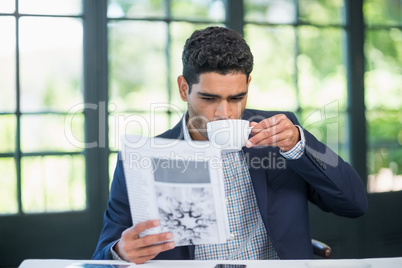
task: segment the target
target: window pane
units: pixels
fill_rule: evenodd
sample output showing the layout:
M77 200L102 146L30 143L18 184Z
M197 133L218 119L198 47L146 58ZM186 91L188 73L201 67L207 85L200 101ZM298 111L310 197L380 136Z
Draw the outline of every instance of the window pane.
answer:
M77 114L73 118L69 118L63 115L22 115L21 120L21 150L24 152L60 151L65 151L72 152L81 150L83 146L81 146L84 141L84 116L81 114Z
M345 14L344 5L344 0L299 0L299 14L301 22L308 22L314 24L339 24L344 25L344 12Z
M58 1L50 0L34 0L36 1L28 0L19 0L19 13L40 14L63 15L78 15L82 13L82 0L56 0Z
M24 17L20 19L20 46L21 78L21 108L24 112L29 111L53 110L62 111L67 111L77 103L81 103L83 98L81 89L82 81L82 24L80 20L63 18L32 18Z
M202 1L196 0L171 0L171 14L173 18L183 18L193 20L199 19L217 21L223 21L225 17L225 6L223 0L206 0Z
M303 110L302 115L301 126L314 135L317 139L325 144L336 153L341 156L344 161L349 161L349 148L347 120L347 116L346 113L338 111L336 102L314 110Z
M0 17L0 34L1 38L0 45L0 106L0 112L14 112L16 108L15 82L16 80L15 76L16 70L16 57L15 53L16 47L15 34L16 36L15 22L15 18L9 17Z
M395 111L372 111L366 112L366 114L368 125L368 140L369 144L368 149L368 171L369 175L368 182L368 191L371 192L397 191L402 190L402 118L400 110Z
M17 188L16 171L15 162L13 158L0 158L0 214L18 213Z
M366 59L365 88L365 103L368 110L377 108L386 109L391 109L400 110L402 106L402 30L394 28L387 30L366 30L366 36L365 51Z
M313 109L316 107L321 107L338 100L340 110L346 110L347 91L346 86L346 68L343 62L343 30L333 28L327 29L321 29L310 26L299 27L299 34L300 54L297 59L298 73L299 73L298 82L300 92L300 96L301 107Z
M14 152L16 148L16 119L14 115L3 115L1 116L0 117L0 124L1 128L0 135L0 153L10 152Z
M11 13L15 12L15 0L1 0L0 11L0 13ZM0 24L1 26L1 22Z
M180 96L177 83L177 77L182 74L182 54L184 45L186 41L194 31L199 29L203 29L209 26L216 25L220 24L194 24L183 22L172 22L170 25L170 66L171 88L171 103L175 105L178 109L185 110L187 106L185 102L183 102Z
M257 22L280 23L295 23L295 11L294 0L275 0L271 1L251 0L244 0L245 21L250 22Z
M399 0L365 0L363 7L364 12L365 20L368 25L402 25L402 2Z
M76 156L52 156L22 157L22 203L23 211L28 213L43 212L51 212L77 210L82 210L86 208L85 165L83 156L78 155Z
M111 18L128 17L132 18L155 17L164 17L165 12L164 11L164 5L163 0L154 0L150 1L138 0L109 0L108 5L107 16Z
M110 82L110 103L114 104L117 111L134 110L142 110L149 111L151 103L166 103L168 100L167 75L166 53L167 27L165 23L159 22L124 22L117 22L109 23L109 60Z
M138 135L148 137L152 137L161 134L167 130L169 126L168 124L169 120L167 113L159 112L156 108L156 113L152 114L148 113L140 114L113 114L109 116L109 146L112 151L116 151L120 150L120 140L121 136L126 135Z
M295 111L297 108L297 102L294 79L295 64L294 60L295 50L295 36L293 28L288 26L274 27L247 25L245 29L245 38L249 45L254 57L254 67L251 75L252 77L248 99L248 107L251 108L277 110L290 110Z

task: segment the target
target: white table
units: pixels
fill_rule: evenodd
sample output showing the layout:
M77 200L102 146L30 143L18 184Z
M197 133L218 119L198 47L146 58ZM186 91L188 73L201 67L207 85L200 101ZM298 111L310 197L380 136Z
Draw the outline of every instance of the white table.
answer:
M402 257L397 258L384 258L358 259L306 260L269 260L259 261L255 260L247 261L193 261L149 261L139 266L142 268L164 268L168 267L179 268L214 268L216 264L220 263L229 264L246 264L248 268L329 268L402 268ZM56 259L43 260L29 259L31 260L26 260L18 267L23 268L64 268L70 265L81 263L90 264L101 264L118 265L116 264L126 265L131 268L137 266L134 264L121 261L104 261L82 260L54 260ZM111 268L109 267L105 266L105 268Z

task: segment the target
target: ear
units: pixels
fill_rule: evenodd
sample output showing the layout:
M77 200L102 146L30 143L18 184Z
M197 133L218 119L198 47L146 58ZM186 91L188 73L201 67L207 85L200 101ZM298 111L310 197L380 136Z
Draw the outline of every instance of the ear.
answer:
M179 91L181 98L183 101L187 101L188 99L188 88L189 90L188 84L186 80L183 75L179 75L181 76L178 76L177 80Z
M251 75L249 75L247 83L247 89L249 86L252 78Z

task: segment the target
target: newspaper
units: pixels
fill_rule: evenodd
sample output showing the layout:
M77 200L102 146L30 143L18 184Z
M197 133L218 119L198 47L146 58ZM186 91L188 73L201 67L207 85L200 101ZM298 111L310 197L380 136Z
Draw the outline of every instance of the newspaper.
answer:
M144 231L140 236L165 232L173 233L173 240L177 246L204 244L214 244L225 243L229 238L230 233L226 206L221 156L220 150L214 148L207 142L190 143L183 140L175 140L159 138L148 138L131 135L122 137L122 152L123 164L133 225L145 221L153 219L160 219L160 226Z

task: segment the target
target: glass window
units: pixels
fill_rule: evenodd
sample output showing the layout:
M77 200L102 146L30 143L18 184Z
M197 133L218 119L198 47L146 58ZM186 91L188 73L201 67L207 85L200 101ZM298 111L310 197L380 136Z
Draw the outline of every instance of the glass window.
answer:
M81 150L80 146L77 146L79 141L84 141L84 118L82 114L77 114L70 120L64 115L46 114L48 115L21 115L21 152L36 152L57 151L72 152Z
M385 111L374 110L365 112L368 124L368 143L369 143L367 159L368 165L368 192L377 192L398 191L402 190L402 118L400 110L394 111Z
M0 123L2 130L0 134L0 189L0 214L21 213L26 212L30 213L78 210L86 209L85 159L82 144L84 140L84 115L82 110L70 115L75 106L83 102L83 25L81 16L82 10L82 1L78 0L51 1L47 0L33 1L19 0L16 12L9 15L2 13L15 10L16 1L3 1L0 10L0 34L3 38L0 44Z
M323 1L302 0L298 1L268 1L244 0L246 26L244 27L245 37L254 55L254 66L247 107L260 109L294 111L299 118L300 124L340 155L345 160L349 160L348 127L347 129L348 114L346 109L347 103L347 87L345 59L344 1L343 0Z
M248 107L253 108L269 110L286 110L297 111L298 105L297 94L294 81L295 81L295 32L292 26L281 26L273 27L248 24L245 28L245 37L249 45L254 57L254 65L248 98Z
M20 13L30 14L53 15L80 15L82 12L82 0L56 0L58 1L50 0L34 0L36 1L28 0L18 0L19 8Z
M219 21L223 21L225 17L225 6L223 0L206 0L202 1L196 0L170 0L171 6L170 8L171 12L171 16L176 19L201 20Z
M16 147L16 124L17 124L15 115L0 115L0 124L1 128L0 135L0 153L10 153L15 151Z
M368 0L364 2L364 16L367 27L365 33L365 44L364 49L366 62L365 81L365 100L367 124L368 146L367 162L368 166L368 182L367 186L369 192L377 192L398 191L402 190L402 118L401 114L402 100L402 15L402 5L401 1L386 0L388 1Z
M151 112L145 113L111 113L109 116L109 146L112 151L118 151L120 148L120 140L123 135L137 135L151 137L161 134L171 127L172 124L176 124L182 117L182 110L176 110L169 105L165 104L157 104L151 106ZM167 110L170 110L171 114L168 115Z
M0 9L0 13L13 13L15 10L15 0L2 0L1 2Z
M301 107L308 109L318 107L322 107L337 100L340 109L345 110L346 106L347 93L346 86L346 68L343 61L344 57L343 53L344 47L342 46L344 33L342 29L334 28L320 28L312 26L301 26L298 31L299 37L300 54L297 56L298 78L298 86L300 91L299 95Z
M370 110L377 109L392 109L399 110L402 106L402 29L390 28L389 29L369 30L366 31L366 40L365 49L366 57L365 88L365 100L366 108Z
M165 17L164 0L154 0L150 1L142 0L109 0L108 3L107 16L110 18L118 18L122 17L135 18L158 17Z
M14 112L16 108L16 93L15 89L16 77L15 78L16 70L16 59L15 52L16 48L15 19L14 17L0 17L0 35L1 37L0 48L0 112Z
M365 0L363 8L365 20L368 25L386 25L390 26L394 25L396 26L402 24L402 2L399 0Z
M49 110L58 111L67 111L83 99L81 90L82 82L82 22L78 19L60 18L24 17L20 19L20 59L21 71L20 75L21 79L21 111L26 112ZM40 68L37 67L40 62Z
M46 156L23 157L22 162L22 210L27 213L50 212L81 210L85 209L86 205L85 168L85 164L84 157L80 155Z
M298 0L299 11L300 21L319 25L333 24L342 25L344 24L344 0Z
M339 111L337 101L311 111L308 109L303 110L301 118L301 125L318 139L325 144L336 153L341 156L344 161L349 161L349 148L347 120L347 113Z
M2 158L0 160L0 214L13 214L18 212L17 189L17 184L16 167L14 158L8 157Z
M270 1L252 0L244 0L244 15L245 21L250 22L262 22L283 24L290 23L294 23L296 20L296 12L295 1L291 0L274 0Z
M135 110L149 110L152 103L166 103L168 99L166 51L167 37L167 28L165 23L159 22L125 21L109 22L109 52L110 102L116 106L116 111Z

